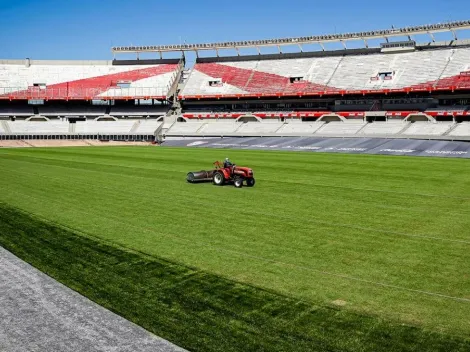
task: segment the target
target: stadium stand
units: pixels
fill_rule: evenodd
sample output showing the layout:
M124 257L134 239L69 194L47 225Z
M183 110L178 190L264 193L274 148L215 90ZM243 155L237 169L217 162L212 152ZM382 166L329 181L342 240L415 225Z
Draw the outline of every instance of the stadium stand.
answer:
M157 119L148 119L146 120L138 120L137 119L136 124L138 124L133 126L134 129L130 131L131 134L144 135L150 135L154 134L157 129L161 126L163 122L161 121L157 121Z
M258 134L256 135L272 134L281 128L283 124L277 120L271 121L273 120L268 120L261 122L251 122L241 123L241 125L236 131L237 133L242 135L247 134Z
M306 122L301 122L301 120L292 120L283 125L280 129L276 131L276 134L281 135L289 136L294 135L310 135L314 133L323 126L324 122L318 121L320 122L314 122L310 123Z
M337 122L333 121L325 124L319 129L314 133L321 135L353 135L360 131L366 124L362 121L356 121L352 121L342 122Z
M443 135L447 132L452 128L454 124L449 122L440 122L436 123L428 122L416 122L411 124L409 128L406 129L403 133L403 135L421 135L436 136Z
M369 123L361 130L357 133L360 135L379 136L394 135L398 134L404 130L408 127L410 123L401 121L389 121L387 122L379 122Z
M133 97L153 98L163 98L167 95L180 67L177 63L154 65L115 65L111 62L105 61L44 61L2 60L0 64L0 99L80 99L87 100L91 99L112 98L117 99Z
M448 133L449 136L462 137L466 136L466 137L470 136L470 122L464 122L456 125L455 128Z
M235 133L236 130L241 127L241 123L233 121L219 120L206 120L207 122L199 129L199 133L206 135L219 135L230 134Z
M401 90L420 90L449 88L453 87L464 88L470 87L470 48L441 48L437 50L424 50L406 53L372 53L368 55L347 55L341 56L270 60L196 63L183 90L180 94L182 98L210 97L241 94L243 96L258 95L289 95L315 93L341 94L341 91L352 91Z
M206 122L200 121L189 121L187 122L177 122L172 125L170 129L172 135L197 135L199 130L202 128L205 123Z
M75 133L80 134L105 134L103 135L112 134L129 134L134 125L140 121L137 120L121 120L117 121L76 121Z
M69 130L69 123L65 121L15 121L13 122L11 121L7 123L12 134L27 134L31 135L44 134L67 134Z

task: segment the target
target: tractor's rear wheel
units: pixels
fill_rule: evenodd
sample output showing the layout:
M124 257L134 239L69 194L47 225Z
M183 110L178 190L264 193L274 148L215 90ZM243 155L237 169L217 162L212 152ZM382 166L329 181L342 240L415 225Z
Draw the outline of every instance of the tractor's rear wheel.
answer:
M193 183L195 179L194 175L195 174L191 172L187 174L187 182L192 183Z
M216 185L221 186L225 183L225 179L224 175L220 172L216 172L213 177L213 184Z
M234 180L234 186L237 188L241 188L243 185L243 178L239 177L236 177Z
M247 186L249 187L253 187L255 184L255 179L253 178L250 178L246 179Z

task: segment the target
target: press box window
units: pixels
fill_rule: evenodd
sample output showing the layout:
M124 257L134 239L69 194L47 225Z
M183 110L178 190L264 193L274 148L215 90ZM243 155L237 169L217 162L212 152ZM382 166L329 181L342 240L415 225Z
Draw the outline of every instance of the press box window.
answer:
M33 83L33 87L36 87L40 89L46 89L46 84L44 83Z
M393 79L394 72L380 72L378 75L379 79L382 80L389 80Z
M290 77L290 82L291 84L296 83L302 82L303 81L303 77L299 76L294 76L296 77Z
M117 87L122 88L130 88L131 83L129 82L117 82Z
M101 100L95 99L91 101L91 105L104 106L110 105L114 105L114 100Z
M224 84L223 83L221 79L217 79L213 80L210 80L208 83L210 87L220 87Z
M44 105L44 100L40 99L30 99L29 101L28 99L28 104L31 105Z

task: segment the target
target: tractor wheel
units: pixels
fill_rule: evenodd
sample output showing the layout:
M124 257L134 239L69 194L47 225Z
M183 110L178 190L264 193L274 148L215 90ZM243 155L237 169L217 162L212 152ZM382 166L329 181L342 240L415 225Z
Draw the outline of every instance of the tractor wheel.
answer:
M194 182L195 178L194 179L194 174L191 172L187 174L187 182L192 183Z
M216 172L213 177L213 184L216 185L220 186L224 185L225 181L224 175L220 172Z
M255 179L253 178L248 178L246 181L248 187L253 187L255 184Z
M236 177L234 180L234 186L237 188L241 188L243 185L243 178L239 177Z

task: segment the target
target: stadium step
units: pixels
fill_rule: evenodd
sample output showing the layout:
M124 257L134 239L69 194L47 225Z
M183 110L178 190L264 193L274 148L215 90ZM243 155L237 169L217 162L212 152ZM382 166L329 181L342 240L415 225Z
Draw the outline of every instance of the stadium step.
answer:
M254 76L259 64L259 60L257 63L256 61L256 65L255 67L252 71L244 87L246 89L250 83L253 78L253 76Z
M396 134L400 135L401 134L408 129L411 125L411 123L410 122L406 122L404 127L398 132Z
M360 134L360 133L368 124L369 123L364 123L364 124L355 134L354 132L355 135Z
M325 83L325 87L327 87L330 83L331 79L332 80L336 73L338 69L341 65L342 61L344 60L345 56L343 55L338 62L338 63L335 68L327 82Z
M438 85L447 68L452 60L452 56L453 56L455 52L453 49L450 55L447 59L447 61L438 78L434 84L433 87L439 86Z
M8 133L9 135L11 132L11 131L10 127L8 123L8 121L1 121L4 131Z
M130 132L128 133L133 134L135 133L135 132L138 128L141 123L141 120L137 120L133 125L131 128Z
M449 135L458 125L457 123L453 123L449 129L441 135L444 136Z

